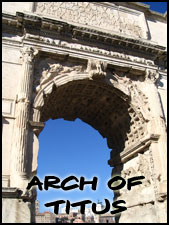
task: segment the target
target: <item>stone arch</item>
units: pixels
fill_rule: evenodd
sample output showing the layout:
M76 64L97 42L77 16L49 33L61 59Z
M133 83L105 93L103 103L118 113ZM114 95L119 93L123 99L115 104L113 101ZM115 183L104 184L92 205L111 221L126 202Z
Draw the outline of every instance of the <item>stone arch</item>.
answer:
M146 179L142 186L141 190L154 188L154 192L156 192L156 182L153 176L153 159L151 148L152 142L156 141L159 137L151 133L150 130L152 124L151 113L151 107L147 97L140 88L142 83L147 79L145 75L141 76L133 76L130 72L126 73L122 70L106 64L106 62L94 59L89 59L82 61L73 61L69 58L64 56L62 60L58 57L54 58L47 57L39 60L36 65L33 86L34 91L33 96L33 101L31 115L33 132L36 148L33 153L34 169L32 169L32 174L36 174L38 149L38 136L43 128L45 122L50 118L54 119L61 118L72 121L78 118L87 123L97 130L107 141L108 146L111 150L110 157L108 164L113 167L112 176L119 175L123 176L127 179L133 176L145 175ZM137 204L135 199L131 204L129 199L134 193L128 195L127 190L115 192L115 199L124 199L129 202L128 206ZM150 202L154 201L152 194ZM126 214L125 215L121 221L125 220ZM139 202L143 202L140 198ZM117 221L119 219L117 214Z
M152 124L151 113L148 98L143 91L143 80L153 89L152 82L147 81L145 74L137 75L133 78L133 73L127 72L121 67L116 67L101 60L89 58L81 60L64 55L62 56L42 53L34 62L34 68L29 60L30 53L36 55L37 51L29 48L24 51L28 54L28 58L24 64L25 76L25 80L28 79L28 71L30 75L34 71L34 76L29 76L29 81L26 86L24 81L21 87L20 95L18 95L18 101L16 126L19 134L21 134L14 143L14 148L21 141L21 148L19 152L13 151L14 155L17 159L13 163L14 172L19 170L18 179L11 179L13 185L17 184L24 192L28 181L34 175L36 175L37 166L38 144L38 136L44 126L44 123L50 118L63 118L67 120L74 120L78 117L83 121L89 124L94 128L98 130L103 137L107 138L108 147L112 149L108 163L113 168L112 176L123 174L126 179L132 176L146 175L147 180L138 191L144 191L144 187L149 194L150 190L157 195L157 190L156 181L154 177L154 169L152 151L152 141L157 141L159 137L150 132ZM125 190L114 193L116 198L120 198L124 199L128 202L128 207L132 207L138 204L149 204L149 202L155 202L153 195L147 197L151 199L142 201L141 197L137 200L136 192L129 193ZM24 135L22 135L18 123L24 121L23 127ZM23 117L23 112L29 114L29 126L27 126L27 119ZM36 193L29 192L32 200L36 196ZM121 221L126 221L126 214L123 214ZM22 88L25 88L27 98L25 99ZM135 197L133 201L128 201L128 196ZM31 98L31 106L28 111L27 105L30 101ZM33 88L33 92L29 91L30 83ZM23 198L27 198L27 192L23 194ZM137 166L143 162L145 166ZM21 163L17 164L18 158ZM157 220L153 217L153 221ZM24 120L19 119L24 118Z
M34 121L40 120L36 122L44 122L50 118L54 119L62 117L67 120L75 120L77 117L81 119L85 122L89 124L99 131L103 137L107 137L110 132L106 133L106 132L113 121L113 117L111 120L109 114L114 117L115 121L117 118L117 112L121 106L121 112L120 114L124 113L126 115L129 104L116 94L117 90L115 88L111 87L105 83L99 81L95 81L86 79L85 75L81 75L84 79L75 80L70 81L65 79L64 83L62 82L62 78L58 81L57 85L54 83L47 85L41 93L36 100L34 105L35 109L34 117ZM50 105L55 103L58 107L49 110ZM114 115L112 115L112 111L114 111ZM62 84L58 85L60 81ZM115 107L113 110L113 103ZM99 125L99 121L101 122Z
M32 114L32 121L39 123L43 123L51 118L53 119L62 118L73 121L78 118L87 123L97 130L104 138L107 138L107 143L109 148L112 149L108 163L111 167L115 167L112 171L112 176L125 174L126 179L128 173L123 170L123 164L137 155L140 150L140 146L145 144L148 133L147 130L147 124L149 121L149 108L146 96L137 88L137 84L125 75L124 77L120 71L115 72L108 69L105 73L103 70L99 73L89 71L85 70L79 73L75 71L66 73L59 72L38 89L34 98ZM34 130L37 137L42 129L35 126ZM123 194L124 193L115 193L115 198L117 198ZM37 163L37 154L36 156L33 162ZM146 174L147 171L142 170L142 175ZM145 168L149 168L149 163L147 163ZM132 176L139 173L137 170ZM147 157L142 159L147 162ZM38 155L38 147L36 150ZM146 151L145 147L142 151ZM148 173L148 178L151 176ZM148 180L149 184L152 182ZM150 142L148 144L149 147Z
M138 98L137 101L133 102L134 98L137 98L135 85L130 85L133 92L131 93L125 86L127 82L114 73L110 77L110 73L104 74L105 76L96 75L91 79L90 72L86 71L80 74L75 73L57 74L57 76L50 80L40 89L35 97L33 107L33 121L40 122L44 122L50 118L54 119L62 117L68 120L74 120L78 117L99 131L102 136L107 138L108 147L112 149L116 149L119 153L123 151L125 147L129 146L138 140L144 133L145 136L146 127L144 126L147 120L144 116L144 112L141 112L140 107L141 103ZM49 107L55 105L56 103L57 107ZM60 107L64 111L60 112ZM137 133L136 127L139 128ZM138 90L139 94L142 93Z

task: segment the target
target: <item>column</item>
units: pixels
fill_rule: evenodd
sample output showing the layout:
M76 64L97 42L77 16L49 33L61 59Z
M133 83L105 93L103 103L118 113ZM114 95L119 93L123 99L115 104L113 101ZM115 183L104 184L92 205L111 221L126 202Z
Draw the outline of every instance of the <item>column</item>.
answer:
M24 185L23 186L23 181L28 179L29 171L28 172L29 164L28 166L29 160L29 151L28 147L29 133L29 126L28 122L29 120L30 108L32 92L33 73L34 61L34 57L37 53L37 51L35 51L30 47L26 47L21 50L22 56L21 55L22 64L22 68L19 87L17 98L16 107L15 120L13 132L14 133L13 138L12 152L11 155L12 156L11 161L11 184L12 188L14 186L22 189Z

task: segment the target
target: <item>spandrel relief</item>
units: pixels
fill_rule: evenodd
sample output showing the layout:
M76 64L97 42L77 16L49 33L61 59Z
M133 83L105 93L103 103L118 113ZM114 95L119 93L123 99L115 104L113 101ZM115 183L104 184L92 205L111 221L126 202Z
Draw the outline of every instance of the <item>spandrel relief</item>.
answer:
M147 153L141 154L139 153L137 157L136 162L132 162L134 163L133 166L129 166L129 167L121 171L121 176L126 180L133 177L140 176L144 176L145 178L141 180L141 184L132 187L131 191L139 191L137 190L146 188L150 187L153 184L152 177L150 169L149 160L149 155ZM125 189L119 191L122 193L126 193L127 192L127 188Z
M80 73L84 71L84 66L80 65L76 65L72 63L62 63L56 60L50 58L46 58L48 59L41 60L39 64L38 62L35 69L36 78L35 76L34 83L34 91L37 93L42 87L44 85L57 76L61 75L66 74L68 73L70 76L75 73L76 74Z

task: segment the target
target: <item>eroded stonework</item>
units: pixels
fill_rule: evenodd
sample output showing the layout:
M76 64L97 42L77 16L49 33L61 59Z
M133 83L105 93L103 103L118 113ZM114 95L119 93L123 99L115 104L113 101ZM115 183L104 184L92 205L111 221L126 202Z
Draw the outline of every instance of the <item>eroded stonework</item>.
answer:
M67 64L63 63L61 64L56 62L58 61L54 60L50 59L52 58L48 58L46 59L39 62L41 63L38 63L38 67L36 71L35 70L36 76L36 81L34 78L34 86L36 89L36 91L34 92L38 93L38 92L42 87L44 85L55 77L59 75L63 75L69 73L69 74L73 73L77 73L77 74L83 71L84 69L79 65L72 65L71 63Z
M136 37L143 37L143 32L141 26L141 22L138 16L139 14L135 12L131 12L130 16L126 17L127 12L122 8L122 9L114 5L110 7L106 7L100 4L91 3L87 2L71 2L67 3L63 2L37 2L35 8L35 12L41 14L50 15L57 18L57 19L68 20L68 21L99 28L107 30L110 32L115 32L122 33L135 36Z
M21 11L13 14L3 13L3 44L4 48L3 75L4 88L3 95L3 138L4 142L3 159L3 181L4 215L3 222L34 222L34 201L36 197L36 190L26 191L26 187L29 181L37 173L38 143L38 136L43 129L47 120L62 118L73 121L78 118L95 128L107 141L108 146L111 150L110 157L108 164L113 167L112 176L119 175L126 179L135 176L146 176L141 185L132 187L130 191L125 188L116 192L114 200L122 199L126 201L127 210L120 215L116 215L116 222L131 222L136 223L145 222L166 222L166 126L165 114L163 108L163 95L159 94L159 86L163 87L164 79L161 78L166 75L166 47L151 41L151 30L148 26L153 20L165 24L165 17L154 14L143 5L139 3L106 3L100 2L96 3L78 2L34 2L31 8L31 13ZM24 218L20 219L17 208L25 210ZM11 215L6 206L9 202L11 209ZM6 162L6 158L10 158L9 163ZM11 140L6 140L8 134Z

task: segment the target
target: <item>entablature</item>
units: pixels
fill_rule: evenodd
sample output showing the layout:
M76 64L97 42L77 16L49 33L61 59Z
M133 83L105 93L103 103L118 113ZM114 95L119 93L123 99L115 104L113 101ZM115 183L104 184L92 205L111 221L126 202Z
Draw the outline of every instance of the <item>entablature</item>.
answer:
M83 45L88 45L92 48L97 48L97 47L119 52L126 53L136 56L145 57L145 58L158 61L161 57L166 58L166 48L158 45L145 39L133 38L123 35L112 34L105 32L100 31L96 29L91 29L86 27L73 25L69 23L45 17L36 16L32 14L28 14L17 12L16 15L13 15L2 13L3 33L9 33L18 35L23 36L22 42L25 39L29 39L34 42L41 43L46 41L49 44L55 45L58 39L58 45L60 45L59 40L68 41L74 43L83 43Z

